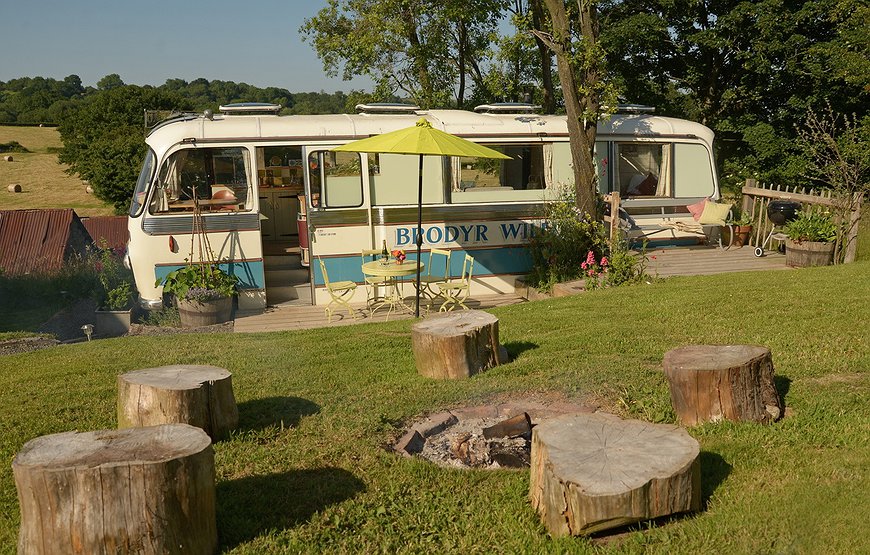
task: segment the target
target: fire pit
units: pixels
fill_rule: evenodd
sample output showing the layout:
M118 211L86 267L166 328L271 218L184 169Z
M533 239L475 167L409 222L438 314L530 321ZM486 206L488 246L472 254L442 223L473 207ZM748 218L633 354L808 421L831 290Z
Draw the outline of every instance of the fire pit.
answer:
M460 408L420 418L413 422L405 434L394 444L393 449L404 456L418 456L444 467L492 469L529 467L532 428L541 421L561 415L595 411L597 407L570 403L543 404L535 401L515 401L506 403Z

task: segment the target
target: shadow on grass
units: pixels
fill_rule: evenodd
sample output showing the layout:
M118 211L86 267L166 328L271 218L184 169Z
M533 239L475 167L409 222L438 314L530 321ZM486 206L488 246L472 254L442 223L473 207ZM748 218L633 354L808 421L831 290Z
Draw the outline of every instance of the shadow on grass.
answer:
M778 394L779 395L784 407L785 405L785 399L790 389L790 385L792 381L788 376L774 375L774 384Z
M701 510L706 510L707 504L710 498L715 491L730 474L733 467L717 453L705 451L701 451L700 455L701 473Z
M216 488L217 500L217 523L219 534L219 542L222 548L230 548L253 539L270 530L283 530L305 522L314 514L333 504L346 500L365 490L365 484L353 474L341 468L316 468L249 477L219 483Z
M239 429L244 431L261 430L273 425L282 425L286 427L293 427L297 425L302 417L319 413L320 406L306 399L295 397L285 397L270 397L246 401L238 405L239 415Z
M535 349L539 347L539 345L535 343L524 341L517 341L513 342L510 342L502 344L508 352L509 355L512 360L524 352L530 350Z

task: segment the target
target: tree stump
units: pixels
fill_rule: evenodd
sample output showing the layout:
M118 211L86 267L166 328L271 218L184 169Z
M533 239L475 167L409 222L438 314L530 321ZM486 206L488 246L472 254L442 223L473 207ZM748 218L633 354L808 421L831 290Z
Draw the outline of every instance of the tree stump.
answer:
M201 428L215 441L225 438L238 424L238 410L232 388L231 375L226 369L203 365L174 365L133 371L118 376L118 399L117 412L119 429L173 423L184 423Z
M580 413L553 418L536 426L532 431L530 496L532 504L552 536L583 535L676 513L700 510L700 472L699 445L684 429L671 425L653 424L635 420L622 420L612 415Z
M467 378L477 373L508 361L507 351L498 342L498 319L489 313L475 310L459 311L432 316L412 326L412 345L417 369L420 374L434 379L454 379Z
M710 421L717 422L723 419L767 423L778 420L783 413L783 405L774 384L774 370L769 349L760 346L742 345L694 345L671 350L665 354L663 364L665 374L669 382L672 405L683 425L690 426Z
M71 432L42 436L26 443L12 462L21 513L18 554L46 554L69 553L86 555L102 553L163 554L167 553L210 554L217 550L214 456L210 440L201 429L182 424L79 433Z

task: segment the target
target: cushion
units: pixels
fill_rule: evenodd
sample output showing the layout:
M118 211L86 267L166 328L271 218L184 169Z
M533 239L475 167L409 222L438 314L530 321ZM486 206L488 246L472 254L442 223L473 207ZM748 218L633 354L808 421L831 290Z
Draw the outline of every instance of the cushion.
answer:
M730 212L731 206L730 204L724 204L713 202L706 202L704 209L698 221L700 224L715 225L725 225L725 220Z
M708 201L708 199L704 199L696 203L686 206L687 210L692 214L694 220L697 221L699 220L701 216Z

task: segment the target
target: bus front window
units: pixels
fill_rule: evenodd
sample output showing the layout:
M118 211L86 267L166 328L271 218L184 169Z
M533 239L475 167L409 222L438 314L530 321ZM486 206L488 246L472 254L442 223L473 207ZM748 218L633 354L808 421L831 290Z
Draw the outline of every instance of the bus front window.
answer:
M155 158L153 151L148 149L135 187L130 209L129 214L134 217L139 214L144 203L147 192L147 188L153 173Z

